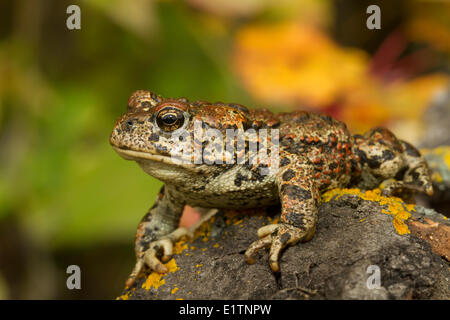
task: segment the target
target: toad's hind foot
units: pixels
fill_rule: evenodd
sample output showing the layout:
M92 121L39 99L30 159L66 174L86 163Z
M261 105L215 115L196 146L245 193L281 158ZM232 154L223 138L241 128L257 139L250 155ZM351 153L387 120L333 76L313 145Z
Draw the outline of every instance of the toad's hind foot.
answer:
M405 164L403 168L399 170L395 178L402 180L396 181L388 181L383 189L382 194L385 196L389 196L402 191L412 191L423 192L430 196L433 195L433 189L430 170L425 160L417 149L407 142L400 140L400 142L403 148L403 156Z
M245 258L247 263L251 264L255 263L253 257L256 252L263 248L270 247L269 258L269 264L272 271L277 273L279 270L279 258L282 250L289 245L294 245L300 241L308 241L312 236L314 232L306 232L299 228L286 224L283 223L279 224L273 224L262 227L258 230L258 235L260 239L251 244L245 253Z

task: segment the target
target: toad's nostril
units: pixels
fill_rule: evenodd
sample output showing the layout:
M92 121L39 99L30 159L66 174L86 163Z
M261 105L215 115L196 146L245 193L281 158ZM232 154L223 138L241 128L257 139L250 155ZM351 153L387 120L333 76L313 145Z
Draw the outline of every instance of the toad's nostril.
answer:
M128 120L126 123L127 125L132 126L133 125L133 121L132 120Z

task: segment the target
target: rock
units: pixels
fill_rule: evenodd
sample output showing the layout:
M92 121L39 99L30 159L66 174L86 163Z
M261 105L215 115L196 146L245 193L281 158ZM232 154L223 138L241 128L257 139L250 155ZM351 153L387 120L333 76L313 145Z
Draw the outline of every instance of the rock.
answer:
M449 237L450 223L444 216L417 206L405 204L400 198L382 198L379 190L363 192L356 189L341 189L326 193L320 206L317 230L313 239L305 243L300 243L285 250L280 260L281 271L274 275L269 268L267 250L258 253L252 266L244 262L244 253L250 244L257 239L256 231L261 225L277 222L279 207L265 210L240 212L222 211L201 226L193 241L179 241L175 247L177 254L166 264L171 271L164 275L146 272L141 275L133 286L124 290L121 299L450 299ZM379 271L379 287L375 278Z

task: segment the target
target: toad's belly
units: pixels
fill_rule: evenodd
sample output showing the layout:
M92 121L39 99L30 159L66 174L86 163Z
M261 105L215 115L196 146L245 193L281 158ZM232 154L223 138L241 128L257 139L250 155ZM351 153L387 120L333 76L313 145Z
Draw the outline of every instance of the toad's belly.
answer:
M167 186L172 190L173 196L184 200L188 205L209 208L223 208L232 209L251 208L274 205L280 202L275 184L257 184L251 187L253 188L240 189L232 188L228 189L224 188L222 189L214 187L206 187L202 190L193 191L178 187L176 189L172 186Z
M199 197L194 196L190 195L186 198L186 203L193 207L215 208L224 209L240 209L261 207L274 205L280 202L278 195L272 194L255 194L246 196L241 194L236 194L234 195L227 195Z

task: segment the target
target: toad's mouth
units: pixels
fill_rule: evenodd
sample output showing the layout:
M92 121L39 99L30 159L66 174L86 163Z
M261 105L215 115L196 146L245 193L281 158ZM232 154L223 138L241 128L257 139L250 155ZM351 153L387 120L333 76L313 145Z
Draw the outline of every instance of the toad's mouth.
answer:
M193 169L198 167L192 163L190 159L183 159L179 157L171 156L167 156L146 152L132 150L113 146L113 149L123 158L127 160L142 161L147 161L145 160L153 161L186 168L187 169Z

